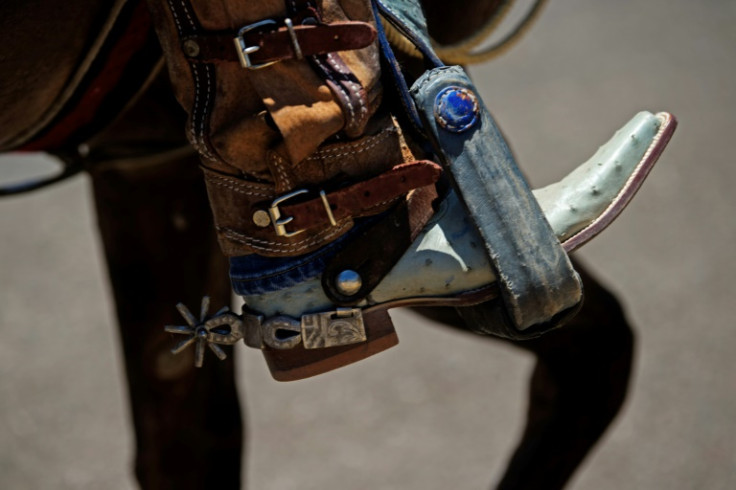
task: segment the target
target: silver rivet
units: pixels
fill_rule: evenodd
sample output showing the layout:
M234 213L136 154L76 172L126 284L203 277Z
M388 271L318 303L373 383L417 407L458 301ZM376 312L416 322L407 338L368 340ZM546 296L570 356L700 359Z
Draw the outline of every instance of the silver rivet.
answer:
M192 39L189 39L184 41L182 46L184 51L187 56L191 57L195 57L199 56L200 52L200 47L198 43Z
M362 288L362 278L356 271L350 270L344 270L337 275L335 282L335 286L339 293L347 296L351 296L357 293Z
M263 228L267 227L271 224L271 220L270 216L268 212L264 210L257 210L252 217L255 224L259 227Z

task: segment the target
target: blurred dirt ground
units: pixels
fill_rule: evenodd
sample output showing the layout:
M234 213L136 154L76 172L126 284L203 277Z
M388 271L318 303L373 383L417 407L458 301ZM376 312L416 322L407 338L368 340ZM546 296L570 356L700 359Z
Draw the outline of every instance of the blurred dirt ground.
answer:
M680 128L641 192L617 223L577 254L622 297L638 335L636 368L630 396L619 418L574 478L571 489L727 489L736 488L736 328L733 321L736 226L736 167L732 151L736 132L736 2L668 0L570 1L549 4L537 25L519 45L501 59L471 70L488 105L506 133L522 165L536 186L556 180L584 160L639 109L671 111L679 118ZM404 311L394 313L402 344L372 359L315 379L289 384L272 382L258 353L239 348L240 387L248 418L248 455L244 479L252 490L317 489L482 489L498 479L519 435L526 404L526 385L533 359L508 345L428 325ZM121 489L134 487L131 470L132 440L117 337L86 177L79 177L47 190L0 202L0 489ZM0 160L0 175L8 176L11 157Z

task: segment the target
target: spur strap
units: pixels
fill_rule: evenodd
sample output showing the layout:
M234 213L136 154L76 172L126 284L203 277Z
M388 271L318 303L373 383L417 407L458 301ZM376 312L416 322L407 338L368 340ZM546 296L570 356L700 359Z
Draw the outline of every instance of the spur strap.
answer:
M372 215L376 209L399 198L411 190L433 184L438 180L442 171L440 166L430 161L418 161L397 165L390 170L375 177L328 193L321 191L319 197L295 204L280 206L279 214L291 218L288 223L291 230L306 230L331 226L344 219ZM268 208L273 219L273 201ZM265 206L259 208L265 211ZM308 194L307 190L302 193Z
M322 285L324 293L335 304L342 306L354 306L366 298L381 282L406 252L434 213L432 204L438 196L435 186L426 186L417 189L409 195L406 201L400 203L392 209L379 221L341 248L327 264L322 275ZM346 289L345 285L346 279L350 283Z
M256 25L249 31L247 26L239 31L212 32L202 33L182 39L182 48L188 58L197 62L243 62L243 50L248 51L246 67L256 67L275 62L290 59L301 59L306 56L321 55L334 52L361 49L370 45L376 39L376 29L368 23L355 21L328 24L294 25L290 27L282 22L281 28L275 21Z
M443 67L428 71L415 82L411 92L425 123L425 127L467 210L485 243L486 251L496 273L504 304L504 312L498 318L508 318L513 329L524 330L544 324L555 323L566 311L576 309L582 300L582 285L579 277L517 166L503 137L483 103L476 95L471 81L460 67Z
M278 197L272 185L251 183L204 168L205 176L216 226L225 255L234 256L252 253L269 256L292 256L308 253L343 235L352 227L354 218L374 216L388 210L412 190L433 185L442 173L441 166L429 161L417 161L398 165L387 171L372 178L330 191L300 189ZM229 245L228 239L237 243Z

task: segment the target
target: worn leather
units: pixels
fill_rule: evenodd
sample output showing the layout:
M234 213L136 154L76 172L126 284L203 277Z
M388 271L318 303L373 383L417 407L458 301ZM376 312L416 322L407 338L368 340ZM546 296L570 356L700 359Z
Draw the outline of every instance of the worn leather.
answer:
M362 134L368 131L370 118L377 111L381 95L378 49L375 43L364 49L340 52L340 58L349 71L347 78L331 88L310 64L309 60L287 60L260 70L246 70L235 63L216 64L191 62L182 50L182 40L205 32L230 31L266 19L283 19L287 14L287 3L262 0L246 2L190 0L148 0L165 53L178 100L190 115L188 137L201 155L206 166L231 175L239 175L251 180L276 182L279 170L269 163L268 152L277 151L288 167L297 165L312 154L326 141L351 124ZM322 23L354 21L374 24L368 1L342 2L330 0L320 2ZM335 92L341 95L345 84L364 94L359 104L347 96L348 105Z
M369 216L375 214L382 208L395 202L410 191L420 187L430 186L437 182L442 172L440 166L430 161L418 161L401 164L375 177L326 193L325 197L329 205L333 219L338 220ZM293 219L287 227L297 230L307 230L331 226L325 205L320 196L297 204L286 204L280 208L283 215Z
M374 174L370 169L393 166L398 162L414 159L390 118L376 122L390 126L351 142L326 145L292 169L276 151L268 153L273 166L278 168L278 183L255 182L204 167L205 178L222 250L228 257L255 253L271 256L297 256L316 249L338 238L353 227L353 217L348 216L338 219L337 226L313 228L292 237L277 237L272 227L261 228L254 225L253 214L258 210L262 210L279 196L293 189L327 189L343 187L372 178ZM393 204L384 200L373 202L378 205L370 214L376 214L388 209ZM324 208L320 201L315 207L320 217ZM296 229L290 224L288 228L291 232ZM284 202L285 208L294 202ZM290 211L285 211L283 215L288 216Z
M253 253L270 256L298 256L321 248L345 234L352 226L352 217L360 215L365 202L347 206L328 227L323 203L314 199L289 211L290 202L281 208L283 216L295 218L289 231L308 230L293 237L274 237L270 226L253 227L253 212L263 210L273 198L303 186L300 182L312 182L317 190L335 182L347 182L345 190L407 160L407 144L391 120L377 111L381 95L375 44L366 49L312 56L305 61L289 59L260 70L244 70L233 64L186 60L194 78L190 128L203 156L208 186L224 251L231 256ZM521 331L545 324L573 310L582 297L579 279L517 168L497 128L481 103L480 124L468 131L446 131L434 123L434 104L439 90L451 83L473 90L472 85L459 68L437 68L420 80L413 95L409 93L404 69L393 55L378 23L379 40L406 113L418 131L435 144L435 152L450 172L463 207L470 215L482 238L478 243L489 259L487 267L498 281L505 308L500 315L513 331ZM212 31L231 31L265 18L295 17L307 5L300 0L287 1L282 9L267 1L245 4L222 2L228 7L219 9L203 1L167 0L178 42ZM343 2L325 0L316 4L320 22L327 24L352 20L374 23L372 16L385 18L419 48L429 66L442 64L431 50L431 43L419 3L412 0ZM363 145L360 156L354 154L360 178L345 176L350 163L338 160L331 174L324 165L325 158L346 153L343 148ZM242 81L250 84L257 103L245 111ZM371 279L371 293L364 301L372 302L383 289ZM388 135L388 141L375 145L363 143L362 138L379 139L380 135ZM325 287L333 303L344 301L330 290L329 280ZM218 88L202 89L204 77ZM288 301L277 300L275 308L284 309ZM366 151L377 145L376 155ZM446 84L432 85L444 77Z
M477 118L472 126L463 131L444 122L442 106L438 105L438 96L448 88L472 95L477 91L461 67L444 67L428 71L412 86L412 94L439 156L452 175L454 186L468 210L470 218L478 228L485 248L496 272L506 312L514 328L522 330L551 321L556 315L579 304L582 299L582 285L567 255L552 230L516 163L504 139L480 98L475 99Z
M299 255L335 240L351 227L350 220L345 220L334 227L303 233L296 237L275 239L262 230L251 231L250 202L256 197L266 200L299 188L333 182L353 183L378 175L403 162L413 159L394 121L386 113L378 113L382 92L377 42L371 42L365 48L308 56L303 60L287 59L259 70L244 69L237 63L212 63L187 57L182 42L214 32L231 32L264 19L282 20L287 16L318 15L320 25L360 25L359 42L364 43L368 31L372 39L374 22L369 0L353 1L324 0L316 3L317 11L300 1L277 2L262 0L252 2L188 0L148 0L166 57L177 98L189 114L187 135L201 156L216 220L221 223L218 234L223 251L230 256L257 253L276 255Z
M422 53L429 58L434 61L435 66L441 66L442 62L437 59L431 48L431 41L426 21L420 1L410 0L375 0L375 4L381 14L387 20L399 28L404 35L413 42Z
M331 24L309 25L293 25L293 32L301 52L301 56L321 55L341 51L366 48L374 41L376 32L374 27L364 22L347 21ZM276 26L277 30L256 30L245 33L243 38L247 47L258 47L257 51L249 55L250 61L255 65L290 59L298 59L288 28ZM193 43L195 51L186 53L188 58L201 62L213 62L217 61L240 62L234 46L234 40L238 34L237 30L228 32L206 33L186 38L182 41L186 47L187 43Z
M413 242L434 214L433 203L438 197L434 186L429 185L417 189L410 194L406 201L396 206L374 225L363 231L360 235L344 245L326 265L322 274L322 287L326 295L334 304L342 306L353 306L364 300L383 280L410 247ZM339 275L347 269L356 272L361 279L361 287L349 296L336 287Z
M215 217L216 229L225 238L236 242L234 246L225 249L226 254L232 256L243 255L244 248L238 242L248 248L247 252L270 256L305 254L317 249L321 246L324 237L336 238L351 228L355 219L380 214L404 198L409 191L420 187L431 186L437 181L441 173L440 167L432 162L420 161L398 165L388 171L373 178L325 192L335 224L331 222L324 203L317 191L307 192L278 206L281 219L291 219L285 227L287 234L302 230L296 237L278 236L271 220L258 223L253 219L257 212L264 221L276 196L273 186L265 184L247 183L205 168L205 177ZM329 188L323 184L322 189Z

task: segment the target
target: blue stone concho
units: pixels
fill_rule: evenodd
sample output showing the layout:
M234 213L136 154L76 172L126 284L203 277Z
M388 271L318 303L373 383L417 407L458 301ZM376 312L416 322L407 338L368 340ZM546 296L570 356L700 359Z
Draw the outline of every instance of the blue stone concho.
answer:
M477 99L474 93L468 89L455 86L451 86L442 90L437 96L435 100L434 113L437 121L443 129L453 132L459 133L465 131L473 126L478 121L479 107Z

